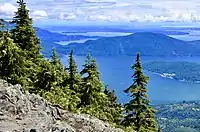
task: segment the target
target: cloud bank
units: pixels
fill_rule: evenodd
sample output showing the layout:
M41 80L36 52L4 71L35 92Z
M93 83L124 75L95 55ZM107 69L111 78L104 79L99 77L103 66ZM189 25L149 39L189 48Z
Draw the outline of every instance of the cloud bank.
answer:
M160 0L27 0L27 4L30 11L31 16L36 20L41 19L52 19L70 21L70 20L79 21L94 21L123 22L200 22L200 0L164 0L166 1ZM17 10L15 0L0 0L0 17L7 18L12 17L14 12Z

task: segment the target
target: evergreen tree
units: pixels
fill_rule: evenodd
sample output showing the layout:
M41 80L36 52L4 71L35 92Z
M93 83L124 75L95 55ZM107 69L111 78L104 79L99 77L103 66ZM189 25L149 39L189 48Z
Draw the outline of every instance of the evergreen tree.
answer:
M39 90L46 91L50 91L50 90L55 88L56 87L62 87L62 84L65 78L68 78L68 75L64 68L64 67L61 62L57 54L55 49L53 49L52 52L52 57L51 61L45 60L46 59L41 60L39 65L38 66L39 69L36 71L40 71L37 74L37 80L35 84L35 86L37 89L36 94L38 91ZM34 89L33 90L34 92Z
M120 110L112 107L115 106L111 104L111 101L107 95L103 93L103 85L100 80L100 74L98 70L98 67L95 60L89 55L88 54L86 61L86 63L82 66L84 67L82 71L81 70L81 75L83 76L82 80L81 89L80 94L81 92L80 99L81 101L79 105L78 104L78 108L80 108L81 112L87 114L94 116L104 121L116 124L118 124L117 121L119 119L117 119L121 113L119 112Z
M15 16L13 19L12 23L16 24L15 25L15 28L11 30L13 41L14 39L14 43L16 43L26 54L27 58L33 58L33 60L34 60L39 57L40 57L40 40L37 38L35 30L32 25L32 20L29 16L29 10L27 10L26 3L25 4L24 0L18 0L17 2L19 5L17 12L15 12Z
M30 91L34 93L38 93L41 94L41 92L46 91L51 91L49 90L53 89L56 78L55 80L55 76L53 76L53 67L49 61L47 60L41 60L39 65L38 68L39 68L38 71L36 78L37 78L36 82L34 84L34 88L30 90Z
M67 84L69 84L69 88L77 93L78 92L80 92L80 89L78 89L80 85L81 81L80 72L79 74L78 69L75 61L73 57L73 49L70 53L68 61L69 63L69 68L68 66L67 70L69 74L69 78L66 78L64 82L65 86Z
M52 50L51 63L52 64L55 66L57 65L61 66L62 64L58 56L55 48Z
M104 92L105 96L106 95L108 99L108 105L107 110L109 111L113 118L111 118L112 123L115 123L116 125L120 125L122 118L123 114L122 114L123 112L122 105L118 103L118 99L116 95L114 90L110 91L107 87L106 85Z
M132 67L133 70L135 71L132 77L133 77L133 83L130 87L125 90L125 93L129 93L131 98L132 98L129 103L125 104L126 115L122 123L126 126L129 127L131 126L137 132L153 132L157 131L157 126L154 115L156 111L152 108L151 108L149 99L148 98L147 89L146 87L148 83L148 77L145 76L142 71L142 66L140 62L140 57L139 52L137 55L136 62Z
M66 72L65 68L57 54L56 50L54 48L52 51L52 59L50 63L51 63L52 67L52 75L55 80L55 83L54 84L58 86L58 85L62 87L63 87L63 83L66 78L69 78L68 72Z
M88 54L84 65L82 66L84 67L82 71L80 72L83 77L83 81L82 88L81 102L80 106L85 106L93 104L98 103L97 99L98 99L99 94L102 93L103 89L103 86L100 80L100 74L98 70L98 67L96 63L95 59L94 59Z
M25 67L25 62L23 56L23 55L20 48L16 46L13 42L8 31L4 31L0 39L0 75L1 79L7 80L10 83L15 84L20 83L20 85L22 81L26 79L24 79L26 76L26 72L24 71Z

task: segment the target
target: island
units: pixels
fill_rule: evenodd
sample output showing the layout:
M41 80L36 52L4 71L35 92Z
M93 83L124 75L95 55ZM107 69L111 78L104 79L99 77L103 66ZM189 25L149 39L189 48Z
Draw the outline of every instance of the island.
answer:
M200 41L184 41L170 37L164 34L149 32L138 32L136 33L124 36L108 37L98 38L100 39L94 40L89 40L83 43L71 43L67 45L56 47L60 51L65 51L64 54L65 54L69 52L73 49L74 50L74 54L80 56L84 56L88 54L89 53L94 56L135 56L136 52L140 52L142 56L179 56L177 57L184 56L199 56L200 54Z
M200 64L192 62L182 61L171 62L159 61L151 61L153 62L148 62L143 64L144 69L148 71L152 72L161 76L162 77L173 79L186 82L199 83L200 83Z

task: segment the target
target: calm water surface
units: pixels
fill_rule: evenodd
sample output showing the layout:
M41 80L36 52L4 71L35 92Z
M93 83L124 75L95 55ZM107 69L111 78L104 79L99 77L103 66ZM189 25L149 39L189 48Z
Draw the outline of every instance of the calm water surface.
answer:
M146 71L144 71L146 75L150 77L148 88L149 98L154 101L153 102L153 103L162 102L174 101L191 100L200 100L200 84L187 83L169 79L161 77L150 72ZM126 94L124 94L123 90L131 85L132 81L131 77L133 73L133 72L130 67L134 63L135 59L135 57L95 57L99 66L99 69L101 73L101 78L103 82L105 85L109 85L110 89L114 89L119 98L120 103L121 102L125 102L129 100L129 99ZM142 57L142 61L143 63L145 62L157 60L168 61L184 61L195 62L200 63L200 57L175 58L149 57ZM75 58L77 63L79 66L79 70L81 70L82 66L84 63L85 57L80 56L76 56ZM62 58L63 63L67 65L67 56Z

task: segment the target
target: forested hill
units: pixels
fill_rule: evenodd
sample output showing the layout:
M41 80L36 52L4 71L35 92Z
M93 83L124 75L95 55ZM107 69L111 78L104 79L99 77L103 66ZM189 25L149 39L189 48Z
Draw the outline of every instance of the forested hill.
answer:
M159 111L157 113L158 121L161 125L162 123L163 132L200 132L200 102L198 101L188 101L190 102L182 101L184 102L180 102L171 104L167 104L159 105L155 106L155 109Z
M68 54L73 48L74 54L79 55L85 55L89 53L96 56L121 56L123 55L134 56L136 52L140 52L144 56L200 56L200 41L184 41L173 38L163 34L158 33L146 32L140 32L132 34L127 36L107 37L90 36L78 35L66 35L59 33L51 32L47 30L35 27L36 32L42 43L42 53L46 56L50 56L52 48L56 48L57 52L60 54ZM86 39L87 38L100 38L96 40L89 40L86 42L81 44L79 43L72 43L68 45L62 45L55 43L61 41L70 41ZM8 22L3 21L10 29L14 26Z
M170 78L181 81L196 83L200 83L200 77L199 79L200 73L200 64L192 62L182 61L171 62L157 61L154 61L146 63L142 66L144 66L144 69L152 72L157 73L164 77Z
M199 41L192 42L188 42L180 40L161 34L157 33L145 32L141 32L133 34L127 36L113 37L102 38L97 40L90 40L82 44L76 43L69 44L69 45L64 47L67 50L73 49L77 55L84 55L88 53L89 52L93 55L99 56L102 55L111 55L113 56L128 55L130 56L135 55L136 52L140 52L142 56L195 56L200 55L200 50Z

